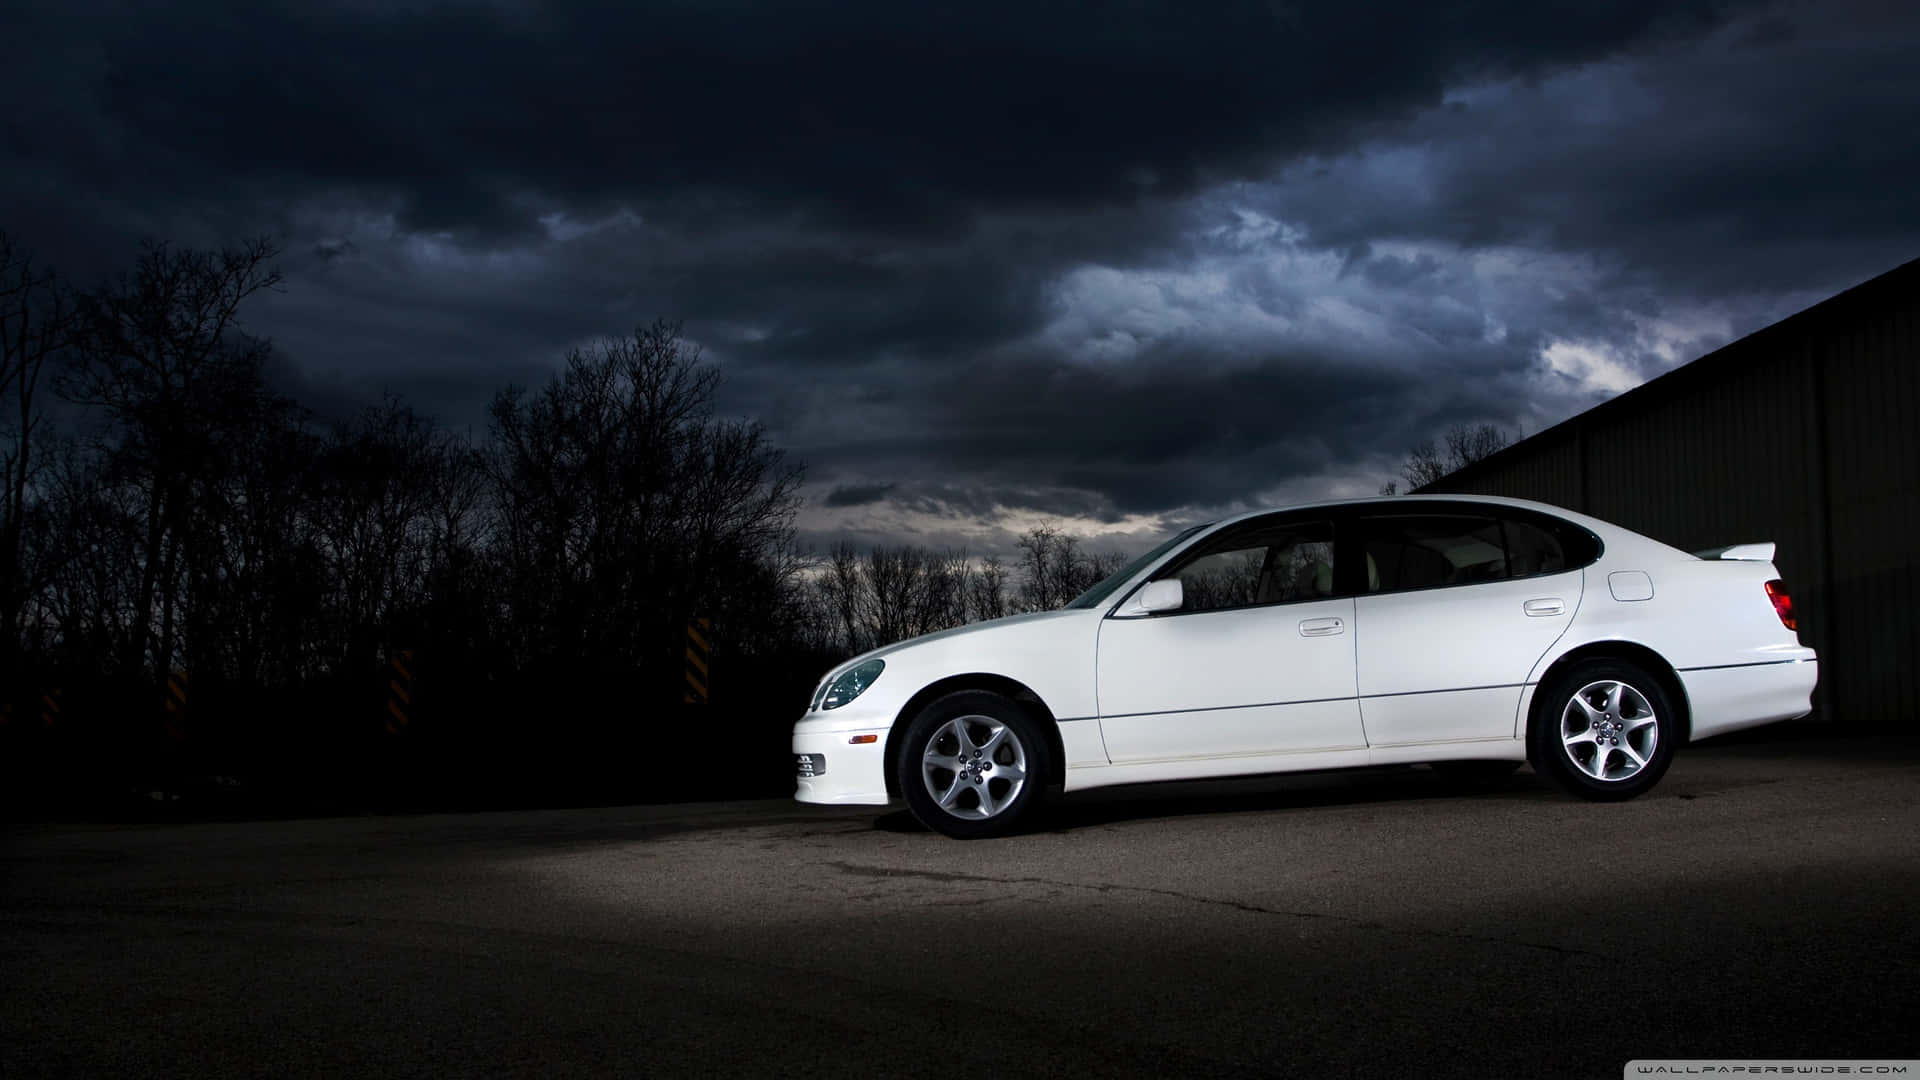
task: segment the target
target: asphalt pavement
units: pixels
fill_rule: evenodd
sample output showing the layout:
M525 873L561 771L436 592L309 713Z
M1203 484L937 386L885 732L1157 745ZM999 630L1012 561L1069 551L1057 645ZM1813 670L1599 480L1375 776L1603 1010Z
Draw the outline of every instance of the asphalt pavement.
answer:
M1490 789L1460 793L1424 768L1096 792L1069 798L1026 836L968 844L925 833L900 809L804 807L786 800L552 811L135 826L32 825L7 830L0 881L0 1076L901 1075L984 1078L1008 1075L1618 1077L1629 1058L1920 1058L1920 739L1881 736L1747 741L1691 747L1652 795L1616 806L1571 801L1524 771Z

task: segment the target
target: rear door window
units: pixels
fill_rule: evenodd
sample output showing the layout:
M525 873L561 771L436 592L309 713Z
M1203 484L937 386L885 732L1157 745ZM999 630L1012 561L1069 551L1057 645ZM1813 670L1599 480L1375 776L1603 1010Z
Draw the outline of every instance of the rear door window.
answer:
M1511 576L1519 577L1560 572L1569 568L1569 561L1565 545L1552 532L1528 521L1507 519L1503 521Z
M1490 517L1443 514L1379 516L1361 521L1367 592L1393 592L1500 580L1509 576L1506 546L1500 521Z

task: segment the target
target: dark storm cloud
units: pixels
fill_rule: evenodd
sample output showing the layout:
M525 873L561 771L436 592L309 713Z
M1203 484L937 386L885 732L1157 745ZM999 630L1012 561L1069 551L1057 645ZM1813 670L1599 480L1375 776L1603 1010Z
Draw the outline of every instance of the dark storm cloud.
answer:
M1490 415L1485 397L1515 392L1513 381L1466 381L1443 386L1417 371L1307 357L1274 357L1257 366L1203 373L1207 359L1188 351L1179 357L1150 358L1124 372L1081 368L1033 357L950 372L911 394L915 412L931 421L932 434L910 439L883 432L818 445L813 459L823 470L852 473L884 462L910 475L961 475L975 480L972 486L906 483L888 496L893 504L935 515L946 512L988 517L997 510L1037 510L1107 522L1176 507L1223 507L1385 448L1396 454L1420 438L1410 416L1474 420Z
M1528 75L1709 21L1722 4L1609 3L1572 15L1537 4L1478 5L1464 14L1446 5L1283 5L1261 1L1207 5L855 3L764 7L737 4L324 6L315 4L118 6L75 5L17 27L11 61L92 107L71 125L25 133L23 156L126 177L126 189L210 199L294 188L383 192L398 199L400 225L509 243L536 235L543 203L592 209L663 198L690 216L730 193L848 221L940 231L956 228L955 207L1126 200L1146 190L1164 196L1307 149L1332 147L1465 79ZM188 177L219 174L224 191L204 192Z
M661 312L739 323L826 313L776 343L784 361L886 350L961 350L1030 326L1035 281L1076 260L1132 257L1166 232L1166 204L1200 183L1255 172L1300 150L1334 150L1438 97L1451 80L1535 73L1709 21L1713 6L1618 5L1568 21L1523 3L1463 18L1413 3L1398 11L1260 4L1206 7L833 5L811 10L706 4L621 6L317 5L114 7L67 5L18 24L4 59L21 97L53 102L56 112L13 121L7 201L27 208L52 246L103 264L135 232L203 243L261 226L299 242L318 226L300 210L321 203L380 214L396 234L437 233L486 250L527 250L547 241L546 216L593 220L629 207L646 219L646 259L621 258L587 289L614 287ZM614 301L551 290L540 297L558 322ZM534 327L497 334L496 362L524 363ZM1026 224L980 240L980 215L1026 215ZM1077 229L1050 218L1061 211L1082 219Z
M465 427L505 383L540 381L567 348L673 316L726 372L722 409L756 417L809 468L818 507L862 535L964 538L937 521L1055 514L1093 522L1169 521L1269 497L1372 491L1410 445L1457 421L1536 427L1920 252L1917 19L1898 4L1608 4L1571 14L1552 5L1137 4L547 5L425 2L224 7L61 4L0 14L0 79L25 107L0 118L0 224L71 272L123 264L140 234L209 245L265 229L283 238L288 286L247 313L288 357L282 381L329 412L390 391Z
M831 507L848 507L865 505L877 502L884 498L899 485L893 483L866 484L836 487L826 495L823 501L824 505Z
M1392 422L1378 413L1378 379L1367 374L1302 366L1273 366L1193 380L1168 372L1141 381L1086 371L1054 371L1046 398L1023 393L1033 378L1025 368L988 371L946 388L957 418L956 433L938 448L941 458L963 462L968 471L1010 482L1017 476L1001 448L1036 443L1032 432L1052 431L1051 444L1062 446L1042 470L1064 486L1107 494L1114 514L1141 513L1169 506L1226 504L1288 476L1315 472L1394 431ZM1027 445L1028 462L1047 447ZM1332 416L1319 403L1335 403Z
M1701 40L1666 43L1539 79L1495 81L1459 94L1368 146L1296 165L1273 189L1270 211L1310 223L1315 243L1358 250L1385 236L1439 240L1469 248L1510 245L1586 253L1613 271L1612 285L1684 301L1741 292L1832 291L1913 257L1920 243L1920 165L1920 85L1912 59L1920 45L1920 22L1909 5L1862 0L1829 4L1787 4L1721 27Z

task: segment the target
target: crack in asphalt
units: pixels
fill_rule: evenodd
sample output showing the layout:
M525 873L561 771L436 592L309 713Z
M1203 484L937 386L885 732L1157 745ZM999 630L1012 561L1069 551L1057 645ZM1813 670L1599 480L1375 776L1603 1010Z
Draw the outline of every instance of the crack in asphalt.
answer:
M1458 941L1513 946L1565 955L1608 960L1613 958L1589 950L1482 935L1393 927L1384 924L1325 912L1301 911L1270 907L1242 901L1183 892L1179 890L1102 882L1076 882L1029 876L1007 877L912 869L893 869L831 860L827 865L849 875L873 878L905 877L940 882L989 883L1011 885L1035 885L1109 893L1131 893L1157 896L1262 915L1324 921L1352 928Z

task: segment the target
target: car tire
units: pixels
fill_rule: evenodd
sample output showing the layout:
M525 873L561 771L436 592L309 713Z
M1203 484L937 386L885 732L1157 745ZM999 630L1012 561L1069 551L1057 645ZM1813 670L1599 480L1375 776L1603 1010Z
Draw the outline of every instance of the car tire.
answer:
M1535 771L1569 793L1594 801L1619 801L1635 797L1652 788L1667 771L1682 734L1677 711L1662 685L1645 670L1626 661L1598 660L1577 664L1542 685L1529 728L1528 755Z
M988 838L1012 833L1043 801L1049 769L1049 744L1039 724L1021 704L989 691L969 690L945 695L926 706L909 722L901 738L895 768L899 788L915 818L931 830L959 839Z

